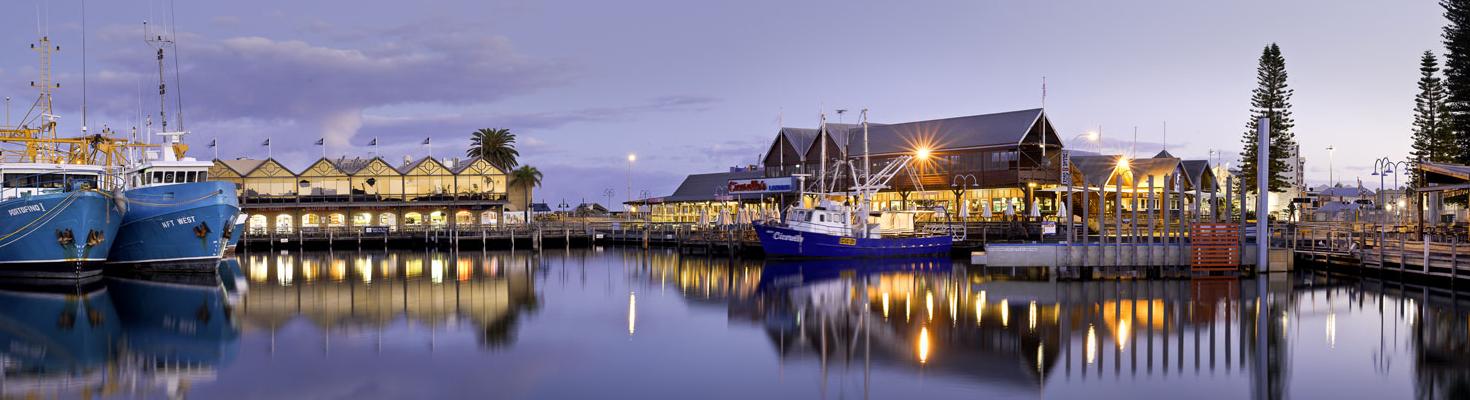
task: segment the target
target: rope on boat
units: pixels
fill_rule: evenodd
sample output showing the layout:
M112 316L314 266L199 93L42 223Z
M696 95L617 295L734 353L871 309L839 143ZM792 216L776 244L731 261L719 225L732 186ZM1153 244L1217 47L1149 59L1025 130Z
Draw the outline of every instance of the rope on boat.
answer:
M42 224L46 223L58 216L72 204L82 191L73 191L56 206L17 229L0 237L0 247L4 247L19 241L35 231L38 221ZM30 230L19 237L7 242L6 240L26 230Z
M109 197L113 197L120 200L125 203L159 207L163 207L183 205L189 204L205 200L224 193L222 190L217 190L200 197L173 203L164 203L145 201L122 195L108 195ZM156 197L165 197L163 194Z

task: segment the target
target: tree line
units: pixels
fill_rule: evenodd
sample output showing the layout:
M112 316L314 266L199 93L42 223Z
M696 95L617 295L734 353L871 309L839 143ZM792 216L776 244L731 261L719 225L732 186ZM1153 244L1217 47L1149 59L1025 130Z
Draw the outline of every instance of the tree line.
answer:
M1411 151L1407 158L1410 163L1429 162L1470 165L1470 0L1440 0L1447 23L1443 28L1442 37L1445 48L1442 65L1434 51L1426 50L1419 59L1418 91L1413 100L1413 121L1410 129ZM1258 120L1262 117L1270 117L1270 153L1268 163L1270 181L1268 185L1270 192L1283 192L1290 183L1284 174L1289 166L1287 161L1295 148L1290 99L1294 92L1288 86L1284 58L1278 45L1272 42L1264 48L1258 62L1257 85L1251 96L1251 115L1242 138L1242 151L1240 155L1240 183L1246 191L1253 192L1257 185L1254 171L1259 161L1256 157ZM1410 179L1416 186L1420 177L1416 175Z

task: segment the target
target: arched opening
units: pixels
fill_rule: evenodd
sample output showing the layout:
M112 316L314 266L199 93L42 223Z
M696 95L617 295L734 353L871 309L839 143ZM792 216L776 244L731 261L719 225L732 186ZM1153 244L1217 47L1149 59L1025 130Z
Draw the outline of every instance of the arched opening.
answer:
M341 213L334 213L330 214L326 221L327 226L334 227L342 227L346 225L346 216Z
M482 211L480 214L479 223L483 225L497 225L498 221L498 213L494 211Z
M455 223L458 225L472 225L476 223L475 221L474 214L469 211L459 211L455 213Z
M428 220L430 224L434 226L442 226L447 222L446 213L442 211L434 211L429 214Z
M247 222L247 228L249 233L254 234L264 234L268 232L269 226L269 219L264 215L256 214L248 217Z
M396 215L390 212L386 212L378 214L378 226L385 226L389 227L390 231L396 231L397 227L397 219Z
M373 225L373 216L371 213L362 212L353 215L352 224L359 227L364 226L368 226Z
M403 215L403 224L409 226L418 226L423 224L423 218L421 214L417 212L408 212Z
M319 215L312 213L306 213L301 216L301 222L300 227L304 229L307 228L319 228L322 224L322 219Z
M294 219L292 215L286 214L280 214L275 219L275 229L277 233L288 234L294 232Z

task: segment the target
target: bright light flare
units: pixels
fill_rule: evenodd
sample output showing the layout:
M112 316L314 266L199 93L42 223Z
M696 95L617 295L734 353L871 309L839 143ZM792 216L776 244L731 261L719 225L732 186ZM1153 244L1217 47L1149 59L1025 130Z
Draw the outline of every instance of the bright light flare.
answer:
M916 158L920 160L927 160L930 158L932 151L929 147L919 147L916 151Z

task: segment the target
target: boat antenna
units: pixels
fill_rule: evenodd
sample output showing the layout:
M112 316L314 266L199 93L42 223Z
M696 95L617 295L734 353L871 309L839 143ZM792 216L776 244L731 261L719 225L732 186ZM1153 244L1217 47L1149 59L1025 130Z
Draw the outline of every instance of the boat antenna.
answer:
M81 0L81 47L82 51L81 60L82 71L81 78L82 85L81 124L81 130L83 135L87 134L88 126L88 102L87 57L87 36L86 29L87 25L86 14L86 0Z
M172 49L175 72L176 117L179 131L186 131L182 109L182 91L179 55L180 51L176 45ZM177 26L174 0L169 0L169 21L167 28L171 37L171 41L176 41L178 37L176 30Z
M161 29L157 30L163 32L156 32L150 29L149 21L144 21L144 34L145 42L155 50L159 77L158 90L160 107L159 112L160 117L161 131L167 132L166 101L166 88L164 64L165 60L165 49L173 45L172 39L163 35L168 31Z

